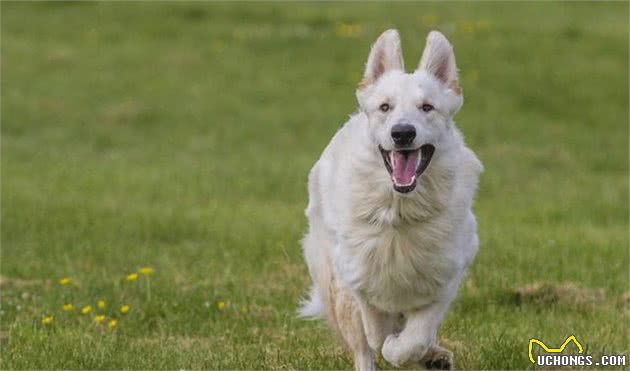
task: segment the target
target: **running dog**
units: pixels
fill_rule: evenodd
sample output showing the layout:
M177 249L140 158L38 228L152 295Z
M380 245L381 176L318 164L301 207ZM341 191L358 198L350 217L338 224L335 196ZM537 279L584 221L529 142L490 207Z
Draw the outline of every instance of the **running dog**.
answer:
M453 364L453 353L437 344L437 331L451 302L455 297L465 271L473 260L478 249L477 224L472 210L473 200L482 166L475 154L465 145L462 135L453 122L453 117L463 104L462 90L459 85L453 46L437 31L430 32L419 65L413 73L405 73L399 35L396 30L388 30L377 39L370 51L363 78L356 91L359 109L334 136L311 171L308 180L309 201L306 213L310 227L303 241L303 250L313 283L309 298L302 303L302 316L325 318L341 337L352 354L356 370L375 370L374 354L379 352L392 366L405 367L419 363L428 368L450 369Z

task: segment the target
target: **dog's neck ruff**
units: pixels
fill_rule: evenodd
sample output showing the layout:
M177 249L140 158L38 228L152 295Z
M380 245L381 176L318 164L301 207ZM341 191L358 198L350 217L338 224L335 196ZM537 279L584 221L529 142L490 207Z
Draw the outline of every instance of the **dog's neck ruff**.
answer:
M455 179L455 170L448 158L435 158L424 173L419 177L416 189L408 193L404 194L395 191L388 173L383 164L377 149L368 155L355 158L352 177L353 217L354 221L379 226L391 225L398 226L409 224L426 222L440 214L447 207Z

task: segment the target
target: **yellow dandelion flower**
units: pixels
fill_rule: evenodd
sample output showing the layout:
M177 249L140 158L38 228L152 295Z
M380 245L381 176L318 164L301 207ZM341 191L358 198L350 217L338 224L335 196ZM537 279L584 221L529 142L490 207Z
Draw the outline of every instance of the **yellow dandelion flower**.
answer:
M143 267L139 269L139 272L144 275L147 276L153 273L154 272L153 268L149 267Z
M102 315L97 315L94 317L94 321L99 324L103 323L105 320L105 315L100 314Z
M219 301L217 304L217 308L220 310L223 310L224 309L226 305L224 301Z
M437 16L430 14L426 14L420 17L421 21L425 26L432 27L436 25L438 21L438 20Z
M73 304L69 303L68 304L64 304L62 307L63 311L68 312L70 312L74 310L74 308Z
M107 324L107 326L111 329L112 329L117 326L118 322L118 321L114 319L110 319Z
M98 300L97 305L98 308L101 309L105 308L106 304L104 300Z
M136 273L131 273L126 276L126 280L129 281L133 281L137 280L138 276L138 274Z
M53 321L53 316L44 316L41 321L42 324L45 325L51 325Z
M359 37L363 30L362 24L337 23L335 27L335 32L337 36L347 38L354 38Z
M72 282L71 278L68 277L64 277L60 279L59 282L60 285L68 285L72 283Z
M123 314L127 314L130 310L130 309L129 305L122 305L120 308L120 313Z
M81 310L81 314L85 315L88 314L92 311L92 307L89 305L84 306Z

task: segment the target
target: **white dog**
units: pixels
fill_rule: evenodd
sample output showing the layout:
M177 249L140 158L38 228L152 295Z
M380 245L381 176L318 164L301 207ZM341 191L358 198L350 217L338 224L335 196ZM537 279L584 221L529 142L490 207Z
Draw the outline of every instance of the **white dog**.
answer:
M437 344L437 331L450 303L456 295L462 276L476 254L478 247L475 217L471 209L474 195L482 165L473 152L467 148L452 119L463 103L452 46L440 32L430 32L418 69L410 75L404 71L399 34L396 30L388 30L379 37L371 49L363 79L356 92L360 109L336 134L309 174L309 202L306 212L309 222L309 230L303 241L303 250L313 282L309 298L301 308L301 315L326 318L337 331L352 353L356 370L375 369L374 352L380 352L389 363L398 367L420 362L429 368L452 368L452 353Z

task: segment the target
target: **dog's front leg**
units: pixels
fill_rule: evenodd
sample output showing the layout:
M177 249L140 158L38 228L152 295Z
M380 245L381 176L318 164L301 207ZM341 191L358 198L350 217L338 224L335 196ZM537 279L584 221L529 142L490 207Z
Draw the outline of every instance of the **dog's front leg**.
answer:
M370 348L376 352L380 352L386 336L393 331L390 316L387 314L382 312L357 295L355 298L359 306L363 325L366 338Z
M437 342L437 331L440 324L448 307L449 302L438 302L430 304L416 311L405 313L407 319L404 329L398 334L391 334L385 339L382 350L383 357L391 364L397 367L401 367L409 362L417 362L423 359L427 352L435 346Z

